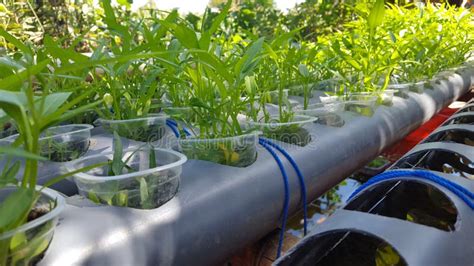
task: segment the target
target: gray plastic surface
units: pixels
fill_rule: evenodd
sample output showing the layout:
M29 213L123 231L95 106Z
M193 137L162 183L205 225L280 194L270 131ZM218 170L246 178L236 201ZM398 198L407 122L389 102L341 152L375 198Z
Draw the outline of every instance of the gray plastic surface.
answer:
M408 265L472 265L474 261L474 246L471 241L474 236L474 211L457 195L446 188L431 181L407 176L396 178L401 181L408 180L423 183L436 188L446 195L457 209L457 218L454 232L443 231L436 228L394 218L362 212L343 209L338 210L328 219L295 246L283 257L276 261L273 265L309 265L305 258L320 236L340 231L359 232L379 238L390 244L403 258ZM434 150L443 150L457 153L474 163L474 150L471 146L457 143L443 142L430 142L417 145L397 162L399 162L410 156L419 152ZM430 171L461 186L474 193L474 181L460 176ZM472 125L459 124L443 126L432 132L428 139L433 135L445 131L456 129L466 130L472 132ZM394 178L387 181L379 182L367 187L364 191L394 180ZM348 205L359 197L365 196L361 191L356 197L347 203ZM396 162L393 167L398 167Z
M140 210L106 206L90 207L90 203L83 204L76 198L73 203L80 206L68 205L63 213L51 245L40 265L212 265L220 263L243 247L260 239L278 226L283 205L284 191L281 175L275 162L267 152L260 147L256 163L246 168L235 168L203 161L191 160L184 164L180 187L176 197L155 210ZM447 80L442 81L423 94L409 93L409 99L394 97L393 106L379 106L372 117L355 117L339 129L315 124L308 127L314 139L305 148L282 144L298 163L306 179L308 201L313 200L376 157L382 149L394 143L429 119L437 112L468 91L474 72L471 68L462 75L454 74ZM300 190L296 176L284 159L290 180L290 214L300 208ZM110 135L98 133L92 137L96 144L89 153L101 152L111 145ZM71 191L67 185L61 184L57 189ZM353 223L351 219L346 221L348 227Z

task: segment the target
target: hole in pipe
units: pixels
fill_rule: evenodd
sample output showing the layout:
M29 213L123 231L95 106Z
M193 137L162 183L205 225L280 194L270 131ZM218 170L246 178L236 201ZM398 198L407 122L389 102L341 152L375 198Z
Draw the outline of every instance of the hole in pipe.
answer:
M393 167L394 169L401 168L418 168L436 171L455 175L469 179L474 180L474 163L468 159L454 152L441 150L431 150L427 151L421 151L410 155L403 158Z
M451 129L453 130L449 130L436 133L430 136L425 140L424 139L423 143L434 142L439 142L437 141L446 142L457 143L472 146L474 146L474 134L471 132L467 130L459 129Z
M409 180L393 180L377 184L365 190L345 207L344 209L369 213L403 220L436 228L445 231L454 231L457 218L457 209L451 200L441 191L435 187L428 184Z
M337 230L322 233L313 237L300 248L289 258L278 265L331 265L345 266L360 265L364 266L387 265L407 265L402 256L389 244L385 241L377 237L367 233L347 230Z
M445 123L442 125L460 124L474 124L474 115L469 115L465 116L462 116L450 119Z

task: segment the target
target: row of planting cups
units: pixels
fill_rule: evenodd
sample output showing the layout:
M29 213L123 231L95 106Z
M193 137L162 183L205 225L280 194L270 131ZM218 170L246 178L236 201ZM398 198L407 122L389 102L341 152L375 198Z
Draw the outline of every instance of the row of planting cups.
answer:
M109 170L107 165L74 175L74 179L81 194L98 203L143 209L156 208L172 198L177 192L182 166L187 160L186 156L175 151L146 146L124 151L123 158L128 160L131 171L115 176L109 176ZM8 248L7 264L32 265L40 259L50 243L60 212L65 206L65 199L55 191L45 188L38 188L41 192L35 209L45 210L44 214L15 229L0 234L0 247ZM250 121L249 127L258 130L270 138L303 146L312 140L310 134L304 130L304 126L317 120L334 119L334 115L346 110L350 110L364 113L364 108L373 108L380 97L368 94L357 94L345 98L330 96L321 98L321 103L311 104L306 108L296 107L295 114L290 122L280 123L278 117L272 119L268 122ZM44 132L40 140L41 155L52 161L67 162L67 169L71 171L90 165L112 160L113 152L80 158L88 151L92 126L79 124L51 127ZM232 166L243 167L251 164L256 160L258 137L259 133L253 132L239 136L215 139L188 138L179 140L180 149L188 158L205 160ZM116 131L123 137L144 142L153 142L164 136L167 116L158 115L123 121L99 119L98 124L110 131ZM383 95L383 101L390 102L396 91L405 95L410 91L421 93L427 86L426 81L412 84L393 84ZM171 108L163 110L177 120L190 121L192 114L189 108ZM7 186L0 190L0 202L4 201L6 197L15 191L16 187ZM0 145L11 145L18 136L14 135L0 140ZM154 165L149 162L156 159ZM330 123L338 124L337 120Z

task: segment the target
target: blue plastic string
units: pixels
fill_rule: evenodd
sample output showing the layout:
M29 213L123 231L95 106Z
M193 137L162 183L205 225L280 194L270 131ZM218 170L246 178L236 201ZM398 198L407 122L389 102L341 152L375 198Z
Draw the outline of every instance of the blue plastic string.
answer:
M415 177L428 180L438 184L444 187L452 192L456 195L467 204L470 208L474 210L474 193L459 185L455 183L437 175L431 172L422 170L396 170L394 171L388 171L378 175L374 177L358 188L352 193L349 199L351 199L370 186L376 183L382 182L387 180L394 179L401 177Z
M276 161L281 173L282 173L284 184L284 188L285 194L284 201L283 214L282 218L280 235L277 252L277 258L279 258L281 254L281 250L282 248L287 218L288 214L289 202L289 186L288 177L283 165L283 164L280 159L276 153L270 146L260 139L259 144L265 148L272 156L275 160Z
M175 121L171 119L167 119L167 125L168 123L173 126L177 129L178 127L178 123ZM191 134L187 128L185 127L183 127L183 130L186 136L191 136Z
M260 137L260 140L279 151L281 153L282 153L292 166L297 174L299 180L301 192L303 208L304 233L305 236L307 233L307 193L304 176L303 175L299 167L296 162L289 153L280 146L266 138Z
M168 120L167 119L166 124L173 132L176 137L176 138L180 138L180 134L178 129L177 129L175 125Z

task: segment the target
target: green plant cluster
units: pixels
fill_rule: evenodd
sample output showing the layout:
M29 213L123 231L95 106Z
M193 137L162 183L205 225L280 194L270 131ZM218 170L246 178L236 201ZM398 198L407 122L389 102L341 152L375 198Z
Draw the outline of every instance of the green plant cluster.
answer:
M101 1L101 7L76 24L67 22L67 34L41 26L41 36L29 35L28 29L40 21L39 17L42 13L27 1L16 5L0 5L1 18L0 39L2 48L0 56L0 124L13 123L20 136L9 146L1 146L0 151L7 159L0 177L0 189L13 184L17 189L0 204L0 234L14 229L26 223L29 214L36 205L40 194L36 186L38 178L38 162L44 160L39 143L40 134L49 127L64 121L87 122L93 117L114 121L137 119L153 116L163 108L184 107L193 114L184 120L196 139L214 139L239 136L254 130L247 122L268 122L276 118L269 108L276 104L278 123L290 122L297 118L286 94L296 92L304 98L302 105L305 110L315 88L339 94L362 92L382 92L391 83L412 83L429 80L442 71L461 66L470 56L474 41L473 13L466 9L429 3L403 6L385 4L383 0L361 1L343 7L342 11L329 10L327 1L310 1L298 7L303 11L319 4L318 12L299 11L309 17L289 19L291 27L284 24L273 10L260 26L260 13L253 18L252 9L239 14L231 12L231 1L227 2L218 13L207 9L203 16L180 16L177 11L163 12L149 8L136 12L130 11L128 1L118 1L118 7L108 1ZM240 146L242 152L217 145L226 158L223 162L239 165L236 158L245 157L255 160L254 151ZM10 241L0 241L0 265L8 264L8 256L13 248ZM294 132L309 140L308 134L292 124L273 138L279 139L285 134ZM54 178L47 186L65 177L98 166L91 166ZM329 26L319 31L319 20L311 18L313 14L324 19ZM13 7L28 10L20 21ZM21 174L19 162L12 159L13 155L25 158ZM76 8L87 9L87 5L77 5ZM145 136L136 136L141 140L150 139ZM150 130L144 129L141 134L149 134ZM340 17L338 11L349 15Z

